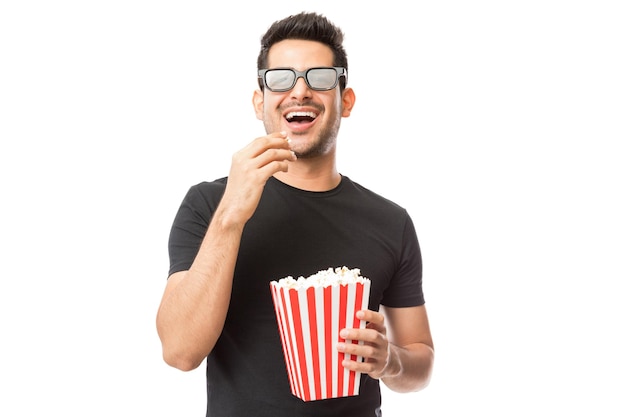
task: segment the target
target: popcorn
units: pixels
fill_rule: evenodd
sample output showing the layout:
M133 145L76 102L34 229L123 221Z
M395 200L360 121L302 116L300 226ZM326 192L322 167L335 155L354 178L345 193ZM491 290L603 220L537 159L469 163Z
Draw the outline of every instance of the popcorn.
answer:
M370 279L360 276L360 269L351 269L345 267L328 268L306 278L289 276L270 283L277 321L292 393L304 401L308 401L358 395L361 373L347 370L341 364L343 359L363 360L362 358L338 352L336 346L338 342L353 343L358 342L342 339L339 335L339 331L344 328L364 328L366 323L356 318L356 311L367 308L369 301Z
M277 284L286 288L300 289L312 287L326 287L330 285L344 285L354 283L356 282L363 283L368 279L360 275L360 269L356 268L350 269L344 265L343 267L329 268L326 270L322 270L306 278L301 276L296 279L291 276L284 277L277 281Z

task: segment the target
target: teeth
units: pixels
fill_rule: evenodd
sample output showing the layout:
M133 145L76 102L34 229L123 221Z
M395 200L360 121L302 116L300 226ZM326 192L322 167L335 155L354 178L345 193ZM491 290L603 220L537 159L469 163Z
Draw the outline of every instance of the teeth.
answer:
M312 112L291 112L286 115L287 120L288 119L291 119L295 117L308 117L315 118L318 116L314 113Z

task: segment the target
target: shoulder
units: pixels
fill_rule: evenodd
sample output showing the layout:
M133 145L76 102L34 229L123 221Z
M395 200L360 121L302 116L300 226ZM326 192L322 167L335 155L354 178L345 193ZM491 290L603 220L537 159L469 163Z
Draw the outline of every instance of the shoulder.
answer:
M195 184L190 187L190 190L193 190L197 192L202 192L207 193L205 192L223 191L226 185L227 181L227 177L223 177L210 181L203 181L199 183Z
M227 180L228 178L224 177L211 181L204 181L193 185L188 189L186 199L196 200L199 199L207 201L211 201L217 198L219 200L224 192Z
M368 204L379 210L403 215L407 214L405 208L381 194L370 189L352 180L349 177L343 176L343 186L346 191L352 198L356 198L360 204Z
M223 177L212 181L203 181L198 183L191 186L187 192L187 194L195 194L199 195L210 196L216 194L222 195L226 187L227 177Z

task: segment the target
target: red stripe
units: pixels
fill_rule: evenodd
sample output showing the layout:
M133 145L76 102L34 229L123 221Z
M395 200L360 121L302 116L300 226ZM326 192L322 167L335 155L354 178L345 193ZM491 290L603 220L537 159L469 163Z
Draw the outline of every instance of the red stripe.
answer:
M299 309L299 305L297 293L297 290L291 288L290 292L290 296L292 312L294 319L294 324L298 357L300 366L303 391L303 396L301 397L305 402L310 400L310 391L308 383L308 374L306 364L306 359L304 349L304 344L302 330L302 320Z

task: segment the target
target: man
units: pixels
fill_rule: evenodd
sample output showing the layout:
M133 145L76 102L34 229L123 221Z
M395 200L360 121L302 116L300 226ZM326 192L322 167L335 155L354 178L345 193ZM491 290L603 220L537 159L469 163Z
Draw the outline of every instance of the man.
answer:
M177 214L170 235L170 273L157 316L157 328L162 344L164 360L171 366L187 371L196 368L207 358L207 416L381 416L380 380L397 393L417 391L428 385L434 361L434 351L423 297L421 255L412 220L403 208L353 182L336 169L336 141L342 117L349 117L355 102L355 92L346 85L348 64L341 30L319 14L303 13L275 22L263 36L258 62L260 89L253 93L253 103L257 118L263 121L267 133L233 155L229 177L199 184L190 188ZM357 268L371 280L370 309L357 312L357 317L369 323L365 329L343 329L341 338L363 341L363 345L338 343L336 350L363 357L364 361L344 360L343 367L362 373L359 395L305 402L291 394L268 282L287 276L307 276L324 269L342 266Z

